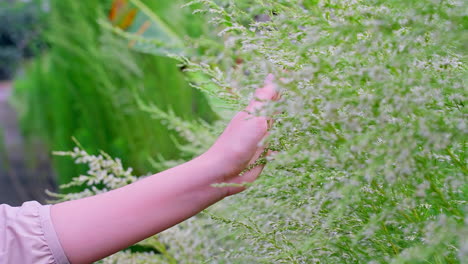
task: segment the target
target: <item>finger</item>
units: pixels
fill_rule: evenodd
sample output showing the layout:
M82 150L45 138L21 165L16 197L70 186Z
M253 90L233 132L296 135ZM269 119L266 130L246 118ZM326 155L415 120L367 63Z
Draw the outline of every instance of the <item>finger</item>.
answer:
M257 89L256 94L255 94L257 98L264 100L271 100L275 101L279 99L280 97L280 93L278 92L277 85L275 81L275 77L273 74L269 74L266 78L264 83L264 87L260 89Z
M268 129L269 131L272 127L274 122L274 119L270 118L268 118L267 121L268 125L267 123Z
M247 165L246 168L255 164L255 162L264 156L265 149L268 147L265 145L261 145L263 146L259 146L250 160ZM260 165L257 165L249 170L249 171L244 172L240 177L243 178L244 181L251 182L256 179L248 179L249 172L253 170ZM269 133L266 133L262 140L263 141L264 139L268 137Z
M278 92L276 90L276 84L274 81L274 74L270 74L266 77L265 82L263 87L256 90L254 96L255 97L249 104L246 109L247 111L252 112L253 112L262 108L266 103L270 101L276 100L279 96Z
M243 174L233 178L227 181L229 183L239 184L250 183L254 182L261 174L266 164L259 164ZM232 195L240 192L245 190L248 187L226 187L229 189L227 190L228 196ZM249 163L250 164L254 164L257 159L261 157L262 153L264 152L264 148L260 148L262 149L258 149L256 153ZM279 152L275 151L269 150L268 151L265 156L269 156L274 155Z
M265 150L266 146L262 146L258 148L255 153L250 160L248 164L250 167L250 165L255 163L260 157L261 159L261 157ZM264 137L265 139L268 135L268 132Z
M229 180L228 183L241 184L246 183L250 183L255 181L261 173L262 172L264 167L265 167L265 164L261 164L253 168L241 176L238 176L234 178ZM246 187L228 187L227 196L232 195L240 192L246 189Z
M251 183L255 181L261 174L266 165L267 164L259 164L253 168L242 175L231 179L227 182L237 184ZM228 196L231 195L244 191L247 187L242 186L244 187L228 187L227 194L228 192ZM269 150L266 155L268 156L273 155L274 155L278 152L276 151Z

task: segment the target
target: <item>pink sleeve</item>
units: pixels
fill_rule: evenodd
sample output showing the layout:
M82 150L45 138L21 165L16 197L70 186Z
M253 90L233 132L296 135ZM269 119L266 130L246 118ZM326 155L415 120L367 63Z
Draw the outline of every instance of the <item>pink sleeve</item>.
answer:
M70 264L61 246L52 223L50 215L50 209L51 205L42 205L35 201L30 201L22 204L22 207L12 207L5 204L0 204L0 264L20 263L29 264Z

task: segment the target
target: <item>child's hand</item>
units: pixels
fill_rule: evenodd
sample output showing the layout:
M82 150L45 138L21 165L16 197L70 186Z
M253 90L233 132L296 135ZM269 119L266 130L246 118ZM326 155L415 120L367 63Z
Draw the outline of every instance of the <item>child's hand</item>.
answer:
M271 73L267 77L263 88L259 88L255 93L255 97L247 107L245 111L239 112L230 122L225 130L206 154L211 159L215 160L216 170L222 172L219 181L221 183L232 183L239 184L247 182L252 182L259 176L263 169L264 165L258 165L242 175L238 175L246 168L257 160L265 150L266 146L259 145L264 137L267 136L267 132L273 121L265 117L260 117L249 114L259 109L269 102L279 98L279 93L275 90L274 77ZM225 197L239 192L246 188L241 187L224 187Z

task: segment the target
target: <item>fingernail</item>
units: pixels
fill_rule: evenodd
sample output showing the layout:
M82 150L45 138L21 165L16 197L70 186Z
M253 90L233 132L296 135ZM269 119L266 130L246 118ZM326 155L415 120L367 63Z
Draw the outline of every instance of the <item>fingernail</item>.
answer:
M275 81L275 76L271 73L269 73L265 79L265 83L266 85L269 84L273 83L274 79Z

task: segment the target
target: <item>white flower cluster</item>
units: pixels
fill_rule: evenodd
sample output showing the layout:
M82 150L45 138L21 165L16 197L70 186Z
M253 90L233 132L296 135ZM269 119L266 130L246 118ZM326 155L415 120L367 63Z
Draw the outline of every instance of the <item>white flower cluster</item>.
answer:
M86 164L89 168L86 175L81 175L75 178L69 183L59 186L63 190L72 187L78 187L84 190L78 193L72 192L64 194L60 194L48 192L48 194L58 199L54 202L73 200L91 196L121 187L134 182L138 180L138 177L132 175L132 168L124 169L121 160L117 158L115 159L111 158L108 154L102 153L99 155L90 155L83 149L79 147L75 147L73 151L67 152L54 152L55 155L62 156L68 156L74 159L76 164Z

